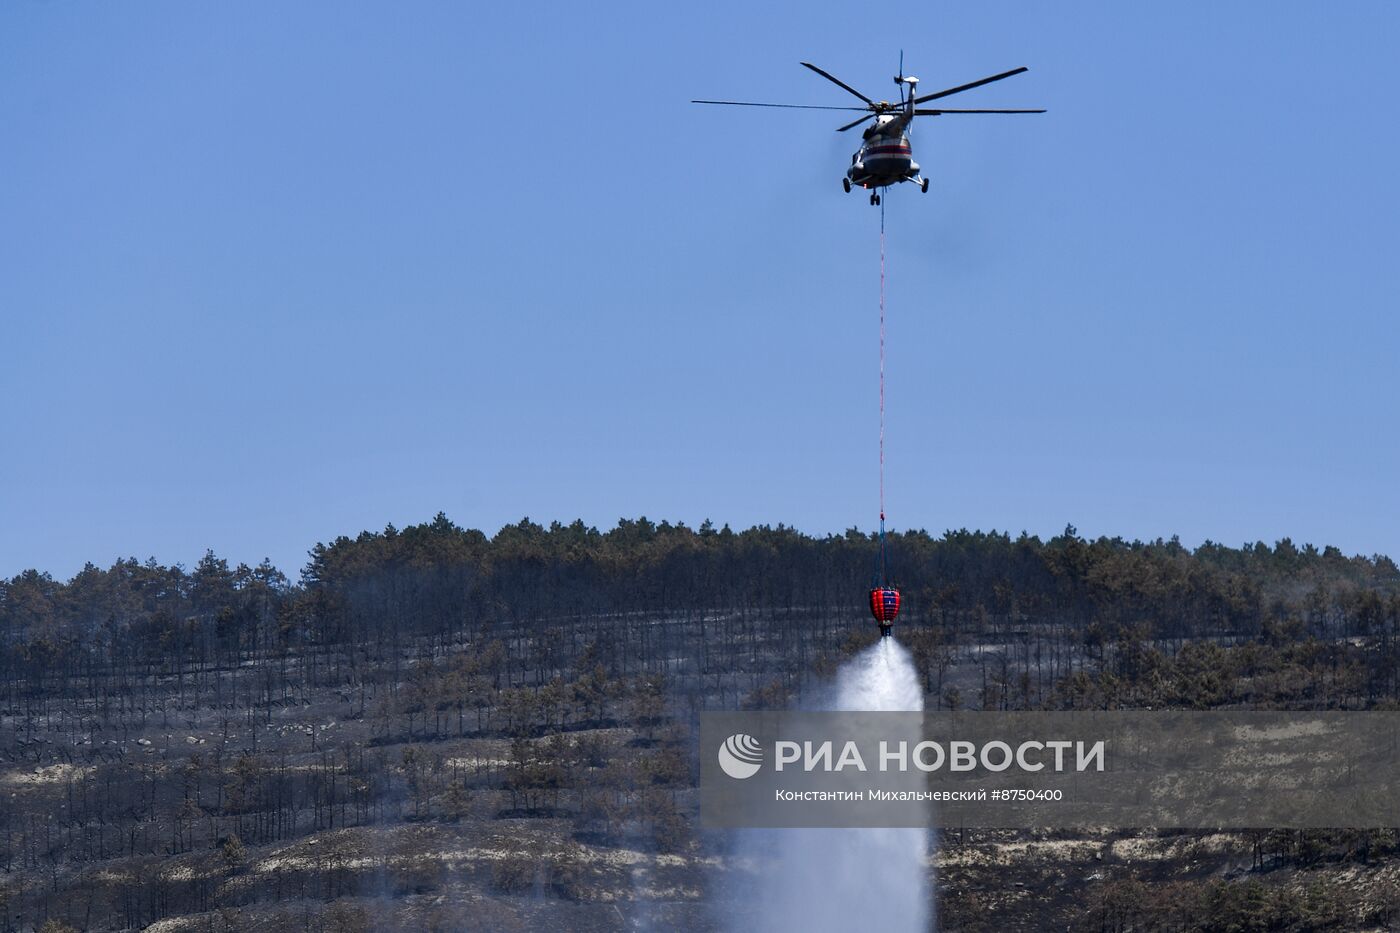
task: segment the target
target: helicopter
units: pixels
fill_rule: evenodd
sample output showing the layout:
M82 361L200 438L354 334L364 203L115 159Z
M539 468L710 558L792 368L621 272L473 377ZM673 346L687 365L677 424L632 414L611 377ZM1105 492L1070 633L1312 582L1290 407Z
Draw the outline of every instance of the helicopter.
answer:
M966 91L1026 72L1028 68L1022 67L926 95L917 95L918 77L903 74L903 56L901 52L899 72L893 79L900 88L900 99L895 102L874 100L814 64L803 62L799 63L863 101L865 106L830 106L712 100L691 100L697 104L859 111L867 114L836 129L845 132L872 120L873 124L862 131L863 140L842 180L843 189L848 193L855 187L870 190L870 204L881 204L880 189L904 182L916 184L924 194L928 191L929 179L921 175L919 164L913 160L912 146L907 131L915 116L940 116L946 114L1012 114L1045 113L1043 109L923 109L919 105Z

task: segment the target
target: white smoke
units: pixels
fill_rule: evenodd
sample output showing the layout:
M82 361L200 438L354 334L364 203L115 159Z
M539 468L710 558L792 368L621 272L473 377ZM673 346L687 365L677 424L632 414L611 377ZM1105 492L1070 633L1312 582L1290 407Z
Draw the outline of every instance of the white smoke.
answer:
M812 933L827 931L879 930L883 933L924 933L933 920L928 867L928 830L908 828L859 828L855 829L800 829L756 831L746 835L743 852L754 860L759 875L753 889L744 893L737 912L742 918L733 924L734 929L791 930ZM839 669L834 692L824 707L841 711L923 711L922 691L910 654L892 638L883 638Z

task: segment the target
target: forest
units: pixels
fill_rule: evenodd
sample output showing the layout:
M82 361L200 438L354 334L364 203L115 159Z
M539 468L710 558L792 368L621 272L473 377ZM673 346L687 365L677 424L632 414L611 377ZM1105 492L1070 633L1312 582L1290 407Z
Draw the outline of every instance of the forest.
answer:
M877 537L858 530L818 537L781 525L740 530L626 518L610 529L523 520L488 536L438 515L428 523L317 543L294 578L266 561L250 568L208 553L192 568L133 559L84 568L67 582L33 569L0 582L0 930L131 929L496 929L547 924L602 930L633 922L716 930L726 843L696 825L694 720L703 709L781 708L826 684L839 662L876 637L863 604L877 561ZM913 652L930 708L1031 709L1391 709L1400 699L1400 570L1391 559L1281 541L1240 546L1082 537L1070 526L1051 539L994 532L894 533L889 564L906 600L895 635ZM982 833L944 839L935 868L943 924L953 930L1033 925L1047 898L1063 927L1211 929L1219 915L1272 917L1265 930L1390 922L1400 846L1393 832L1163 834L1146 831L1067 837Z

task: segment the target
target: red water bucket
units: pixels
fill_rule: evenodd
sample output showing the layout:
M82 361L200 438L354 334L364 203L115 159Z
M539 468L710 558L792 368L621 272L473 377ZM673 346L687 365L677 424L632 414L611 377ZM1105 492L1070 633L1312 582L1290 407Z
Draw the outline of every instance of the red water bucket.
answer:
M883 626L892 623L898 614L900 605L900 594L898 590L890 587L878 587L870 590L869 597L870 610L875 620Z

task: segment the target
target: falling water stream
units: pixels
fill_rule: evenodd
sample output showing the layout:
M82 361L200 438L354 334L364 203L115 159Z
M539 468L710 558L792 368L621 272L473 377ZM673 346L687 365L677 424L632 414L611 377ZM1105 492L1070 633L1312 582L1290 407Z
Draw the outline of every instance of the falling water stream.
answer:
M931 928L933 918L929 884L929 834L926 829L857 828L853 829L797 829L764 831L744 841L751 843L759 878L738 912L744 917L733 928L746 930L837 931L877 930L883 933L921 933ZM909 653L893 638L883 638L840 668L826 709L845 711L922 711L922 688Z

